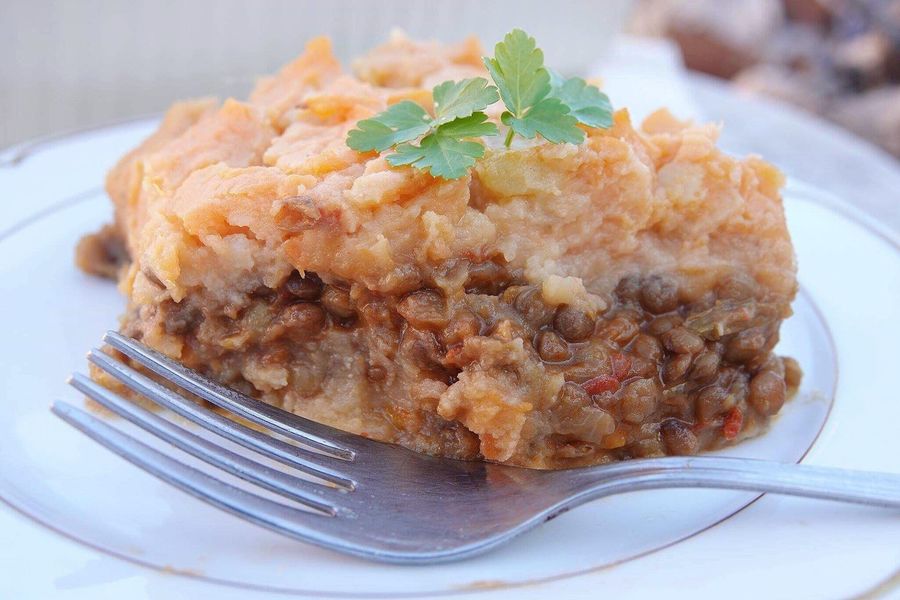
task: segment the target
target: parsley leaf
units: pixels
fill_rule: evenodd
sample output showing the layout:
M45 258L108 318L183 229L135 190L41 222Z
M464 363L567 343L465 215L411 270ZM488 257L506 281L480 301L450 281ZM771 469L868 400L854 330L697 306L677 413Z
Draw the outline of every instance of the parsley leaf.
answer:
M487 121L488 117L484 112L477 112L465 117L456 119L439 127L437 130L445 135L449 135L460 138L489 136L498 134L498 128L494 123Z
M577 144L584 142L584 132L577 126L578 120L570 114L570 109L557 98L546 98L530 108L523 118L517 118L508 112L504 113L501 118L502 122L511 128L509 129L528 139L534 138L537 133L552 143L560 143L567 142Z
M518 28L505 36L504 40L495 46L495 58L484 58L484 63L498 88L507 110L501 115L502 122L510 128L504 143L508 148L515 133L529 139L538 134L553 143L569 142L580 143L584 140L584 134L577 126L579 119L570 113L572 109L562 99L549 97L552 92L551 73L543 66L543 52L536 47L535 40Z
M406 143L397 146L396 153L387 157L388 162L394 166L403 165L410 165L416 168L428 170L432 176L448 179L457 179L464 176L475 163L475 160L484 155L484 147L476 141L463 141L435 132L424 137L419 147Z
M363 152L373 150L381 152L399 143L412 140L425 133L431 129L430 117L424 109L413 101L405 100L391 106L386 110L371 118L359 121L357 125L358 129L351 130L347 137L347 145L352 149Z
M484 57L484 63L498 88L507 110L516 117L522 117L525 111L550 93L550 76L543 64L543 52L536 48L535 40L519 29L515 29L505 36L504 40L495 45L495 58Z
M411 101L402 101L373 117L357 122L357 128L348 132L347 145L358 151L383 151L396 145L414 140L424 134L435 133L442 127L455 123L454 128L442 130L441 136L474 137L497 134L496 125L483 122L487 119L466 120L481 110L499 99L496 88L483 78L472 78L457 82L447 81L435 87L433 91L436 118L432 119L422 107ZM462 129L456 132L462 125L479 125L472 132Z
M570 114L583 124L591 127L608 128L613 125L612 107L608 96L596 87L577 77L573 77L566 80L551 70L551 79L552 87L549 97L558 99L570 109Z
M476 159L484 155L484 146L477 142L465 140L467 138L498 134L496 124L487 121L487 115L481 112L477 112L465 117L459 118L441 125L433 132L423 138L419 146L408 143L397 145L395 153L387 156L386 160L393 166L408 165L421 169L427 169L432 176L453 179L463 177L474 164Z
M478 77L455 82L447 81L440 84L433 89L433 96L435 108L435 122L439 124L448 122L459 117L466 117L477 111L481 111L489 105L495 103L499 98L496 88L488 83L486 79Z

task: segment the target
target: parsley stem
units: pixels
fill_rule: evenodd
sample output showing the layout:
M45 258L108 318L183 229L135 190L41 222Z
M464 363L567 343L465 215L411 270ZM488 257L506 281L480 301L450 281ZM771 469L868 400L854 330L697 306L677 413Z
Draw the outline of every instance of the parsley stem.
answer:
M505 139L504 143L507 148L509 148L511 144L511 142L515 132L512 128L509 128L508 132Z

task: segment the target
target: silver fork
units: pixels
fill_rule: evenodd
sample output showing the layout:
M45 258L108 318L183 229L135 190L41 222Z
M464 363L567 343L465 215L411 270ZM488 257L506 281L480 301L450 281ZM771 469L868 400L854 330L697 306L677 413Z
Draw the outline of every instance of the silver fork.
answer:
M655 488L716 488L796 495L900 509L900 475L864 472L713 456L633 460L605 466L557 471L539 471L492 464L435 458L354 435L290 414L218 384L127 337L109 331L103 341L136 362L182 389L249 421L297 442L289 443L228 418L163 386L98 349L88 354L90 361L132 390L208 430L311 477L300 478L289 471L270 467L201 437L76 373L70 380L72 386L110 410L190 455L306 508L300 508L236 487L152 448L68 403L56 402L51 409L56 415L134 464L203 501L276 532L337 551L380 561L403 563L430 563L454 560L481 553L573 507L599 497Z

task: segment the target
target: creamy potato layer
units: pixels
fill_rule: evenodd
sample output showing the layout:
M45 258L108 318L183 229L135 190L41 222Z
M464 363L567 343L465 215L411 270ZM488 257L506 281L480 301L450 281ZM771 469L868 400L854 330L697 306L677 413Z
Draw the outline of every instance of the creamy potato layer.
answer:
M342 71L325 39L312 40L301 57L258 84L248 101L196 101L173 105L156 133L123 158L109 175L107 188L116 208L115 226L82 241L78 258L86 268L110 274L110 261L120 261L120 287L130 300L122 331L241 391L299 414L351 431L433 454L554 468L643 456L693 453L759 433L800 378L796 363L770 353L797 288L794 257L779 194L783 176L759 158L735 159L716 149L717 126L685 123L660 110L635 129L626 110L617 111L612 129L587 128L584 145L518 142L510 149L491 146L466 178L449 181L348 148L344 138L356 123L405 98L431 109L430 88L443 80L485 75L476 41L448 47L395 37L355 63L352 76Z

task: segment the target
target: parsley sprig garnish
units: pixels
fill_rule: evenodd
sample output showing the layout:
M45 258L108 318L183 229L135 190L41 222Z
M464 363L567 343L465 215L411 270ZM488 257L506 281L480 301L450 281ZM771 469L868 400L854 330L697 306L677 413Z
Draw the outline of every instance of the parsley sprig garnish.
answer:
M427 170L434 176L452 179L461 177L484 153L484 145L467 139L498 134L496 124L487 121L487 116L482 110L499 99L496 88L482 78L472 78L457 82L447 81L433 88L434 114L433 118L419 105L411 101L401 101L374 117L360 121L357 129L348 132L347 144L357 151L382 151L395 146L395 152L385 158L393 166L408 165ZM417 146L410 142L424 135Z
M484 146L476 138L498 135L498 129L483 110L502 99L505 109L500 120L508 129L504 144L509 147L515 134L531 139L538 135L553 143L582 143L586 137L579 124L590 127L610 127L612 123L612 108L607 96L594 86L577 77L565 79L545 67L543 54L532 38L516 28L495 46L495 57L483 59L495 85L480 77L456 81L446 81L433 88L434 116L429 115L421 106L411 101L402 101L373 117L357 122L357 128L348 132L347 145L360 152L395 150L385 158L393 166L408 165L429 171L432 176L453 179L462 177L484 153Z

